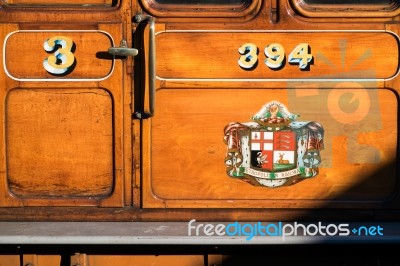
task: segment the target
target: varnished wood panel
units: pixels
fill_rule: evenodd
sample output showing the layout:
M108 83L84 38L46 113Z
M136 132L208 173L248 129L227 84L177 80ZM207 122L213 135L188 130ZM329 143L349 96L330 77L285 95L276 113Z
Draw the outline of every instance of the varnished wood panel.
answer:
M145 158L149 158L149 162L145 161L144 192L144 207L249 207L253 208L266 207L291 207L296 208L315 207L334 202L355 203L362 207L368 207L367 202L383 202L390 199L396 192L396 183L397 109L398 103L395 95L391 90L342 89L340 83L333 89L315 89L302 87L288 90L272 89L161 89L156 92L157 99L156 114L149 124L148 146L143 150ZM278 100L285 104L292 112L300 115L299 121L315 121L321 123L324 128L325 149L321 151L322 160L319 175L291 186L275 188L257 187L226 175L224 161L227 149L223 141L224 127L231 122L247 122L267 101ZM148 162L149 171L145 171Z
M1 255L0 258L0 266L20 266L20 259L18 255Z
M204 257L201 255L161 255L157 256L147 255L91 255L88 257L89 265L98 266L106 266L110 265L119 266L124 266L128 265L133 266L162 266L166 265L171 266L185 266L204 265Z
M182 19L211 17L215 20L222 18L223 20L230 19L242 21L244 20L248 20L255 16L262 5L262 1L255 0L251 1L236 1L235 3L223 2L225 1L214 2L218 4L207 3L207 1L201 2L182 2L180 3L176 2L154 1L145 0L141 2L145 11L156 17L162 18L165 17L178 17Z
M45 0L3 0L0 19L3 44L9 33L14 32L3 46L6 71L0 71L1 93L0 109L8 111L8 98L14 90L49 91L57 89L81 92L102 87L112 102L111 114L98 115L112 122L111 139L87 128L92 126L89 115L70 113L70 117L77 116L85 132L78 134L78 138L107 151L109 155L99 154L84 146L76 149L79 155L75 160L86 162L92 172L89 178L82 178L82 165L75 166L65 155L62 162L50 166L49 152L40 153L41 158L30 155L20 159L19 148L10 156L14 149L23 146L25 127L14 125L14 137L8 134L9 119L7 112L1 115L2 140L0 192L1 219L54 220L187 220L193 217L227 220L266 217L258 211L262 207L270 208L268 218L280 219L295 216L305 208L338 203L345 207L365 208L364 217L372 217L371 205L379 210L381 217L388 217L391 196L395 195L397 130L397 100L390 90L379 90L370 95L371 113L359 122L363 114L351 112L368 101L350 84L345 87L352 89L335 95L333 87L340 82L334 79L369 79L368 87L382 88L386 85L397 93L398 39L396 35L384 31L386 22L390 23L390 31L397 32L399 18L359 18L317 19L301 17L287 1L279 1L276 24L270 22L274 1L252 1L254 8L243 10L222 10L214 7L198 10L175 10L173 6L160 9L129 1L87 0L75 1L62 0L55 3ZM305 119L320 121L326 128L324 159L319 175L293 186L274 189L255 187L226 175L224 161L226 147L223 141L223 127L233 121L246 122L267 100L280 100ZM148 76L142 79L148 70L147 32L142 36L134 17L144 8L156 17L156 28L166 32L156 36L157 55L156 59L159 90L156 96L156 116L147 120L132 119L132 111L137 110ZM44 71L42 64L48 54L43 51L43 42L49 33L72 36L76 44L77 65L65 76L52 75ZM309 69L303 70L287 62L288 55L299 42L307 42L314 57ZM254 69L244 70L238 66L238 48L246 42L254 42L259 49L258 64ZM272 71L264 63L264 48L271 43L281 43L285 49L285 66ZM110 46L118 46L121 40L126 38L129 47L140 48L138 58L118 58L113 60L105 53ZM11 120L19 118L29 127L41 123L41 111L16 113L24 107L14 103ZM49 127L44 131L46 138L36 137L50 143L51 151L57 150L56 139L69 140L69 136ZM37 101L44 106L40 110L54 112L43 119L51 124L60 124L65 114L61 112L59 121L53 107L43 101ZM65 174L72 173L74 177L65 179L66 186L55 186L63 178L49 179L50 172L58 169ZM41 167L42 182L30 180L26 167ZM328 82L318 92L331 100L313 96L315 85L313 79L323 79ZM60 147L68 151L80 141L74 139L70 144L62 143ZM89 105L110 104L95 98ZM37 141L32 136L28 143L31 150ZM109 125L92 127L110 132ZM96 177L104 169L111 171L106 176ZM105 163L97 168L92 157ZM17 97L28 102L39 97ZM115 42L109 37L97 30L109 32ZM219 208L217 213L202 208ZM119 8L97 8L103 6L115 5ZM34 36L23 30L37 30ZM235 82L220 79L244 79ZM334 214L350 215L339 210ZM297 84L290 79L303 79ZM143 36L146 47L140 45ZM90 3L81 9L82 3Z
M6 0L5 3L7 5L45 5L56 6L60 7L61 6L69 6L74 5L72 6L83 5L106 5L111 6L113 1L111 0L83 0L78 1L72 0L63 0L55 2L54 1L46 0Z
M100 197L109 196L113 188L114 181L113 162L113 144L112 103L110 94L106 90L100 89L25 89L17 88L8 93L6 105L6 136L7 184L11 193L18 197L45 197Z
M114 46L110 37L107 33L94 31L47 31L23 31L11 33L5 42L4 60L5 64L5 68L10 76L16 79L58 79L62 78L67 79L101 79L105 78L111 73L113 66L113 62L112 58L108 53L108 48ZM73 43L71 51L75 59L74 63L68 71L68 72L62 75L55 75L47 72L43 65L43 61L56 52L46 52L43 46L46 40L56 36L64 36L70 39ZM21 45L21 40L24 40L23 45Z
M303 16L308 17L315 17L319 18L324 17L341 17L339 18L348 17L365 17L369 18L374 17L394 17L399 14L400 10L396 1L378 2L364 2L364 5L361 7L353 4L339 3L336 4L320 2L321 3L307 3L307 1L302 1L292 0L293 5L298 12Z
M160 32L156 37L157 54L162 55L157 57L157 76L161 79L316 79L351 78L373 79L390 78L398 72L398 48L397 37L389 33L379 32L332 32L328 31L312 32L303 31L277 32L242 32L236 31L226 32L222 31L218 32L198 32L194 31ZM306 69L300 69L298 64L293 64L288 62L289 55L299 43L307 43L313 58ZM281 67L271 70L264 62L266 58L264 51L266 47L275 43L281 44L285 58ZM258 49L257 61L252 68L244 69L237 63L241 55L238 50L243 45L253 43ZM385 51L385 56L381 56L381 51Z
M59 255L47 255L27 254L23 254L22 257L22 265L41 266L59 266L61 262L61 256Z

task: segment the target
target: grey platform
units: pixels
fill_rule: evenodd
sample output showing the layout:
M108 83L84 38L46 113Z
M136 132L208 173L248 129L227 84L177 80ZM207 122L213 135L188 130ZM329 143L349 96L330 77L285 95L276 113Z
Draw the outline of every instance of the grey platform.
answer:
M196 231L193 227L189 236L188 222L0 222L0 244L15 244L19 245L26 244L95 244L110 245L119 244L162 245L166 244L191 245L231 245L276 244L304 244L327 243L400 243L400 223L391 223L351 224L349 228L364 226L381 226L383 235L360 235L352 234L344 236L324 236L320 235L308 236L286 236L284 239L281 235L277 236L270 236L262 235L255 236L251 239L245 239L249 236L239 235L232 236L224 235L206 235L201 229L199 235L196 235ZM197 222L192 225L199 225L201 222Z

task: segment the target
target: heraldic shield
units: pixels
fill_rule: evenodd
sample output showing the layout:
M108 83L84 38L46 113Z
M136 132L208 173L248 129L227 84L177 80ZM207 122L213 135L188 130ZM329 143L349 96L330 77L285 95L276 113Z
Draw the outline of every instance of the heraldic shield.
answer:
M233 122L226 126L224 130L224 140L227 145L227 153L225 158L226 172L230 177L239 178L252 184L270 187L276 187L286 185L291 185L317 175L319 171L318 167L321 162L320 152L323 148L323 135L324 133L322 125L314 121L304 122L295 121L298 116L289 112L287 108L281 103L277 101L273 101L264 105L259 112L252 117L253 121L243 123Z

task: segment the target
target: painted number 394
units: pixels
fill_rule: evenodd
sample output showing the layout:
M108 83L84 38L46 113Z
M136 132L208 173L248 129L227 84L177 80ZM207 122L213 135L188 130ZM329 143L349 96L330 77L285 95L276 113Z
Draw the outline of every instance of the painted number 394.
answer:
M273 43L264 48L264 53L267 58L263 61L269 68L273 69L277 69L282 67L285 61L285 52L284 48L281 44L277 43ZM246 43L241 46L238 51L241 56L238 61L239 66L245 69L252 69L257 65L258 61L258 47L254 44L250 43ZM288 62L294 64L298 64L300 69L306 69L310 63L313 58L312 54L309 51L309 47L308 43L300 43L291 51L288 58Z

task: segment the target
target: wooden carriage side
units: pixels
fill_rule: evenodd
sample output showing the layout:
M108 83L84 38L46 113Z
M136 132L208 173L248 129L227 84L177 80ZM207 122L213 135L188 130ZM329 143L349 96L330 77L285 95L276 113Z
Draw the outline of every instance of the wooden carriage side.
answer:
M3 69L0 74L2 105L2 141L0 191L0 213L3 220L60 221L187 221L194 217L225 220L239 219L285 219L289 217L327 219L334 217L351 217L350 209L372 211L359 218L384 217L389 220L395 219L393 212L398 209L397 145L398 133L398 4L394 1L368 1L348 6L341 2L328 4L317 1L222 1L218 4L203 0L195 5L181 1L90 1L85 3L66 1L56 4L44 1L6 1L0 11ZM293 145L288 148L275 144L280 132L292 132ZM256 115L261 107L276 101L280 109L278 116L266 112L262 118ZM261 147L249 137L252 131L272 139ZM271 166L264 168L256 164L258 152L271 158ZM248 129L236 132L224 132L224 128L231 123L243 125ZM226 139L232 137L237 134L238 148L231 151ZM291 166L275 166L279 160L291 162Z

